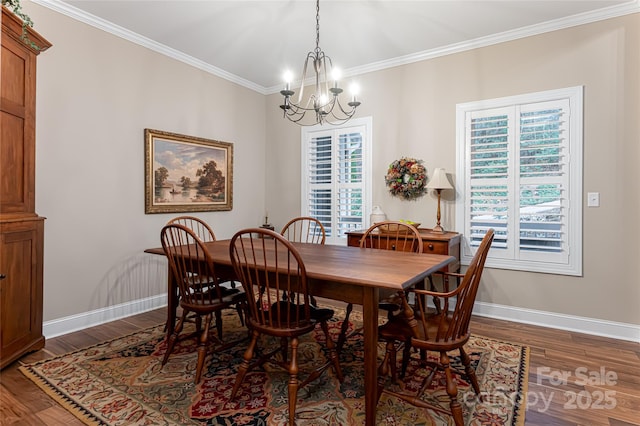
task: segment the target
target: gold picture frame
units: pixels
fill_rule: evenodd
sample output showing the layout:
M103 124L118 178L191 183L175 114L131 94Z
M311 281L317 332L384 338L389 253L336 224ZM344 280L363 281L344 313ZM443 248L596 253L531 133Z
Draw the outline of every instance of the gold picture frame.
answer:
M224 142L145 128L145 213L176 213L232 210L233 192L233 143Z

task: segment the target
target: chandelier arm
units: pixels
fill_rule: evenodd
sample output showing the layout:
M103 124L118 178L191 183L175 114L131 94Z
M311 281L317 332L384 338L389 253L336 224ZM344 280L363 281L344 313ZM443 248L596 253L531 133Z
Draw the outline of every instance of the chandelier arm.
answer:
M313 52L308 52L307 56L304 62L303 71L301 78L300 89L297 103L299 104L302 102L306 77L307 70L309 59L313 59L315 57L314 56Z
M344 107L342 105L339 100L338 98L337 100L337 104L340 110L344 115L348 115L350 118L355 112L356 108L352 106L349 111L345 111Z
M322 51L322 63L324 75L324 93L327 99L327 103L324 105L328 105L332 102L332 98L334 101L336 97L330 96L329 85L329 74L327 71L327 61L329 64L329 69L333 69L332 61L330 57L325 55Z

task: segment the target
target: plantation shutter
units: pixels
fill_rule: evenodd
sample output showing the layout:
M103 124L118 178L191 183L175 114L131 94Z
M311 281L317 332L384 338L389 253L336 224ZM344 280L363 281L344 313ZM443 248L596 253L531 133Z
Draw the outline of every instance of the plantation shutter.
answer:
M334 129L309 131L302 134L306 141L303 157L306 164L302 172L304 181L303 186L302 208L303 214L317 218L324 225L327 236L327 243L346 244L346 232L366 228L367 195L367 180L366 176L367 164L367 130L365 125L352 125Z
M346 232L364 228L363 199L364 188L363 169L363 135L361 130L351 128L350 132L338 133L337 165L338 163L337 173L338 177L337 188L336 221L338 235L344 236Z
M558 263L566 263L569 253L569 247L567 239L568 217L568 206L566 198L568 185L568 125L570 112L567 100L523 105L519 110L519 162L519 213L518 228L520 257L524 259L539 260Z
M497 109L472 113L469 117L469 137L470 156L468 189L469 199L469 226L467 232L471 247L478 247L488 228L494 228L495 234L491 254L496 257L513 257L513 231L510 226L510 222L513 215L513 209L509 202L511 189L510 185L511 169L510 163L509 148L513 139L513 131L510 131L510 124L513 120L512 112L506 109Z
M463 168L464 206L461 216L468 245L463 250L463 263L470 259L488 229L494 228L495 236L487 265L512 269L563 273L575 275L581 272L581 129L581 90L570 89L513 98L514 102L509 104L509 98L462 105L458 107L458 119L463 125L459 163Z
M308 161L309 177L309 191L306 198L308 204L306 207L307 214L318 219L325 227L327 236L331 236L332 228L332 183L333 172L332 137L330 133L313 136L309 143L309 157Z

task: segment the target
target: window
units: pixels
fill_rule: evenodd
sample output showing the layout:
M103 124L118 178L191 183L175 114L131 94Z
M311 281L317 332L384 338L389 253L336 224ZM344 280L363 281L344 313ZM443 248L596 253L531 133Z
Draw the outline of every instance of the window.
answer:
M301 210L303 214L317 218L324 225L327 235L326 243L346 245L346 232L367 227L367 217L371 210L371 133L372 121L370 117L352 120L341 126L316 126L302 129L302 203Z
M463 264L468 263L488 228L495 228L495 238L487 260L487 266L499 268L572 275L582 275L582 87L569 88L498 99L461 104L457 105L457 152L458 162L457 185L461 194L456 210L457 228L463 231L465 239L461 256Z

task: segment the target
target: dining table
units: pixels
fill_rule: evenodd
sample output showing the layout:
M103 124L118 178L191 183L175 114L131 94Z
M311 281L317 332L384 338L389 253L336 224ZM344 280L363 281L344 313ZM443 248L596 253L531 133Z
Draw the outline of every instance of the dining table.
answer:
M309 290L313 296L360 305L363 313L364 374L365 425L371 426L375 425L377 398L377 357L379 298L380 290L392 290L399 291L421 283L433 273L456 261L455 257L446 255L414 253L335 245L325 245L305 243L292 243L300 254L306 268ZM232 265L229 249L230 240L218 240L204 243L213 260L218 279L235 280L235 275ZM167 336L173 332L179 300L177 282L168 268L168 297ZM163 247L146 249L146 253L164 255Z

